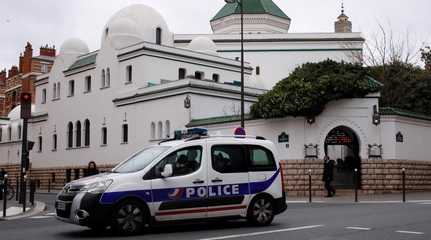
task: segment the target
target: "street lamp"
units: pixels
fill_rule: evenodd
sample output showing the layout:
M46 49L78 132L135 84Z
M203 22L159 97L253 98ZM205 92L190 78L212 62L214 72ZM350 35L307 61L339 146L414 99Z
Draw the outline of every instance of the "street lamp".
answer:
M241 22L241 127L245 129L244 109L244 17L243 4L243 0L226 0L224 1L228 4L232 4L236 3L240 6Z

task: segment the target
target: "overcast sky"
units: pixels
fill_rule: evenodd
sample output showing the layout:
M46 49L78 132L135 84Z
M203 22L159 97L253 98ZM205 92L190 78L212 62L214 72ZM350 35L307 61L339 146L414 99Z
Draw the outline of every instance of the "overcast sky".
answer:
M133 3L141 3L149 5L158 10L165 18L172 32L177 33L211 33L209 21L224 4L224 0L0 0L0 69L8 68L13 64L17 65L19 53L23 51L26 42L30 40L38 55L38 48L43 44L56 45L58 50L63 41L71 37L77 37L87 42L91 51L99 48L100 40L103 27L111 15L122 8ZM344 0L347 14L353 23L354 31L363 32L365 37L369 37L377 32L377 22L381 23L388 28L389 24L395 33L402 35L408 30L417 44L431 41L431 22L430 18L431 0ZM290 32L332 32L334 21L340 12L341 0L273 0L292 20Z

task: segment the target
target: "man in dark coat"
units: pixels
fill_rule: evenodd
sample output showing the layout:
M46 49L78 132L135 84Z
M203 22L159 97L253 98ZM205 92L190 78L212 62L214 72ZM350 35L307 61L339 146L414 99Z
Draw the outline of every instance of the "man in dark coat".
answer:
M322 181L325 183L325 188L327 192L327 197L333 197L335 194L335 190L331 183L333 180L334 164L334 160L329 159L328 155L327 157L326 155L324 158L324 168Z

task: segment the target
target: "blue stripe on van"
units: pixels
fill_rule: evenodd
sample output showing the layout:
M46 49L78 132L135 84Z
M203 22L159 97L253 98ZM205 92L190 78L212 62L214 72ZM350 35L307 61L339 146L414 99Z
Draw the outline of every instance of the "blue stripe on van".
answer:
M184 200L201 199L199 192L212 197L217 197L241 195L255 194L267 190L272 184L278 176L280 172L279 168L270 179L261 182L241 183L221 185L204 186L196 187L192 186L180 188L176 188L154 189L151 196L151 190L141 190L118 192L108 192L103 194L101 200L100 199L101 204L113 204L126 197L134 196L139 198L148 203L153 202L159 202L177 200Z

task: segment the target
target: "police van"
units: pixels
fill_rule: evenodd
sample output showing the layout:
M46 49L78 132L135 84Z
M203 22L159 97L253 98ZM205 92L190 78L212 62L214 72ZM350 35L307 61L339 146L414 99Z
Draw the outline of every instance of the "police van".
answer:
M269 225L273 220L274 216L283 212L287 208L280 164L276 149L273 143L260 137L221 137L199 136L185 139L166 141L157 145L145 147L117 166L110 172L74 181L66 185L58 195L55 206L58 220L102 230L109 226L119 234L136 234L146 227L159 222L183 220L203 220L211 218L230 217L245 218L255 225Z

